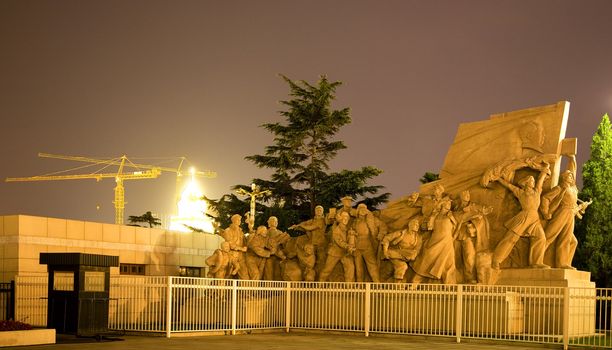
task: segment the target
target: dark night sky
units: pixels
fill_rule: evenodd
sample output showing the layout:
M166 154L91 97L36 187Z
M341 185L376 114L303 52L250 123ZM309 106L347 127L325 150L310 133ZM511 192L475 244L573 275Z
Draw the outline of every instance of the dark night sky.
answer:
M2 123L0 142L0 177L31 176L74 167L81 164L36 158L38 152L105 157L145 157L186 156L197 168L216 170L219 177L201 182L207 194L215 198L229 191L229 186L269 174L244 160L245 156L262 152L273 138L258 125L278 120L279 100L287 99L287 87L277 74L315 82L320 74L345 83L338 91L337 107L351 107L353 122L338 135L348 146L331 165L336 169L375 165L386 172L374 181L398 197L418 189L418 178L426 171L438 171L459 123L486 119L489 114L566 101L572 102L567 137L579 137L579 164L588 159L590 139L603 113L612 112L612 1L545 0L533 1L134 1L51 1L1 0L0 5L0 116ZM58 182L0 183L0 214L25 214L113 222L113 181L108 179L98 183L93 180ZM173 210L174 176L167 174L156 180L131 181L126 184L126 216L151 211L167 216Z

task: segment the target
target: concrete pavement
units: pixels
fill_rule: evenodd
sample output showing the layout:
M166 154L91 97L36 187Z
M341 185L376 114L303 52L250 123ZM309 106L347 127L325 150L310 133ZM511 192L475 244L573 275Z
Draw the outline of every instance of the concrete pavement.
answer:
M289 333L267 333L234 335L221 335L190 337L175 337L171 338L148 336L117 336L121 340L97 342L88 338L77 338L62 335L58 336L58 344L48 345L17 347L11 349L32 350L54 350L58 349L93 350L190 350L198 349L217 350L344 350L372 349L379 350L426 350L439 349L446 350L455 349L476 350L495 349L499 350L562 349L561 345L554 346L523 343L485 343L477 341L463 340L460 344L449 338L445 338L410 336L395 336L373 335L366 337L362 335L342 334L330 334L293 331Z

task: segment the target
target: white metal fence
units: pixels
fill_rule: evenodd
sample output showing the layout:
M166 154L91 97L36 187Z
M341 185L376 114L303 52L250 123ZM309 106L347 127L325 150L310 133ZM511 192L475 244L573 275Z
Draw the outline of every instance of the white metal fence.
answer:
M165 331L168 281L167 277L141 276L122 276L111 278L109 308L109 326L114 329L145 332L161 332Z
M294 329L326 330L371 333L404 334L453 337L458 341L464 338L557 344L561 346L612 348L612 338L610 334L612 289L422 284L418 285L373 283L246 281L179 277L117 276L111 278L109 328L116 330L166 333L169 338L173 333L190 332L224 332L234 334L239 331L259 329L289 330ZM47 277L20 276L16 279L15 318L37 326L46 326Z
M46 326L47 318L47 301L48 279L47 275L39 276L16 276L15 281L15 320L25 322L34 326Z

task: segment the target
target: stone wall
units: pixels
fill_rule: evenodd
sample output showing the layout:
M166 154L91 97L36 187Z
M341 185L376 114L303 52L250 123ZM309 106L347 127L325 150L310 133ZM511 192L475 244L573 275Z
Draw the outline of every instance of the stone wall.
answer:
M121 263L146 265L145 270L146 275L179 275L179 266L202 267L202 274L204 278L205 259L218 248L222 238L213 234L176 232L160 229L52 218L23 215L0 216L0 282L10 281L16 274L38 274L46 272L46 265L39 265L39 253L44 252L78 252L95 254L118 255ZM111 268L111 274L119 274L119 268Z

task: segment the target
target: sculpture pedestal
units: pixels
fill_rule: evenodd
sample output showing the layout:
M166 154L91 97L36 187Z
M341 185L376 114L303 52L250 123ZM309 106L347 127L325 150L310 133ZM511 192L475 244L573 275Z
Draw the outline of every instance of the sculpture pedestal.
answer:
M549 269L509 268L511 269L501 269L496 284L500 285L525 286L534 287L559 287L582 288L595 288L595 283L590 281L590 272L576 270L560 269L557 268Z
M596 294L595 283L590 281L590 272L562 269L502 269L499 273L496 285L520 286L524 304L525 316L525 333L538 334L563 335L563 311L566 300L565 287L569 287L568 300L569 307L568 332L571 337L586 336L595 334L596 308Z

